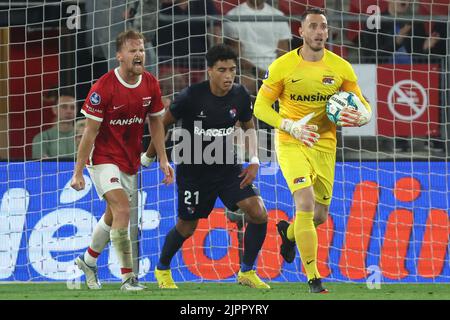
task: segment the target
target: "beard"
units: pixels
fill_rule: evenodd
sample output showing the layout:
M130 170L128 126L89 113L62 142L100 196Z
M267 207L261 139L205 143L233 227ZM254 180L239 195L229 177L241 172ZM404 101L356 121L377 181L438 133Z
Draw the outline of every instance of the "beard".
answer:
M314 45L314 42L306 39L304 39L305 44L307 44L310 49L315 52L318 52L324 49L324 44L322 45Z
M128 69L127 72L132 75L137 76L141 75L144 71L144 67L143 64L139 66L137 65L132 64Z

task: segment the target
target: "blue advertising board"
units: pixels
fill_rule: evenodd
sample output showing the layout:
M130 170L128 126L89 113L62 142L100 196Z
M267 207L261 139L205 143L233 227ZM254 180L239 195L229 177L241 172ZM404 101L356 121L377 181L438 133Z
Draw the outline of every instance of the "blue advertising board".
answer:
M450 178L446 162L346 162L337 164L328 231L332 234L325 247L320 249L326 259L322 266L328 281L365 281L371 272L379 272L384 282L450 282L450 273L448 237L450 228L448 215ZM105 203L99 199L86 172L87 185L85 191L77 192L69 187L74 163L70 162L2 162L0 166L0 281L64 281L73 277L73 260L89 246L92 229L105 210ZM141 172L140 210L140 276L143 281L154 281L153 271L166 234L176 223L176 186L165 186L160 183L162 176L158 169L154 166ZM292 198L280 170L276 166L274 170L261 172L256 181L270 216L269 234L266 240L268 244L261 254L268 270L257 269L261 276L272 281L305 281L300 259L291 264L284 263L278 254L279 241L274 225L281 216L274 216L274 211L291 220L294 214ZM234 235L218 221L210 221L205 226L212 226L201 244L190 250L181 250L171 262L175 281L200 281L204 280L235 281L235 275L218 267L213 276L197 270L202 261L219 261L229 254ZM120 272L114 252L107 247L98 260L100 280L120 281ZM232 257L232 271L238 269L238 261ZM216 200L216 210L223 208L222 201ZM190 260L197 255L204 257L195 263Z

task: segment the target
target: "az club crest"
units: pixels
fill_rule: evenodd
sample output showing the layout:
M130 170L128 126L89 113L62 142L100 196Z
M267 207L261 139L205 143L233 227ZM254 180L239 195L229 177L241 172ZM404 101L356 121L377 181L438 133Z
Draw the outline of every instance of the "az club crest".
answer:
M306 181L306 178L304 177L297 177L299 178L295 178L293 182L294 184L298 184L302 183Z
M142 101L143 105L141 106L146 107L150 106L152 101L152 97L145 97L141 99L143 99L143 103Z
M331 76L324 76L322 80L322 83L325 85L333 85L335 82L334 78Z

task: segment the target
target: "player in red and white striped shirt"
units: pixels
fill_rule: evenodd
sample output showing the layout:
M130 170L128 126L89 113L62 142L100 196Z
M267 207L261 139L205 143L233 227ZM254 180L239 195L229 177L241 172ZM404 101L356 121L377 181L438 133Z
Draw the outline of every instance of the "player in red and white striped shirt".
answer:
M72 187L77 190L84 189L83 169L86 164L92 180L100 197L107 201L106 211L95 228L91 243L86 252L76 259L76 264L85 273L87 286L92 289L100 289L101 285L98 279L96 263L97 258L106 245L111 240L118 256L123 280L121 290L128 291L136 291L146 288L138 283L136 275L132 271L132 263L131 244L128 233L130 210L129 200L136 191L136 176L140 163L141 145L145 120L148 114L152 140L157 146L160 167L165 176L163 182L168 185L173 182L173 170L169 165L164 146L164 129L160 115L164 113L159 84L155 77L144 69L145 55L143 35L133 30L129 30L118 35L117 40L117 57L120 66L101 77L92 87L86 99L81 112L87 117L87 124L78 149L77 161L71 183Z

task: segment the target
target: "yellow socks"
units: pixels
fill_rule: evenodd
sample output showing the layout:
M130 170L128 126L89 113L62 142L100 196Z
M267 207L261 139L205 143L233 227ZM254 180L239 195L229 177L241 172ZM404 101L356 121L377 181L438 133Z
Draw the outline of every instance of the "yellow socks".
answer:
M295 220L295 216L294 219L290 224L287 230L287 238L292 241L295 241L295 234L294 230ZM316 222L314 222L314 225L317 229L317 225Z
M295 239L297 246L299 250L301 259L307 275L308 280L315 278L321 278L317 268L317 259L318 241L317 234L313 220L314 216L314 212L301 211L297 211L296 214L295 223L291 224L290 228L294 229ZM288 230L288 239L289 237L289 228ZM293 224L294 228L291 228Z

